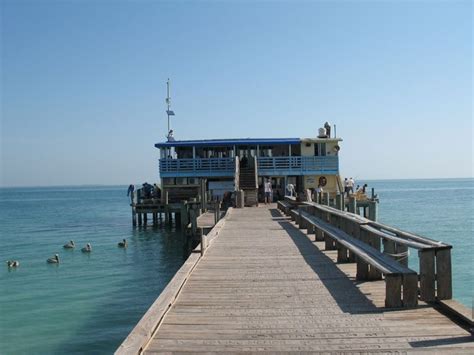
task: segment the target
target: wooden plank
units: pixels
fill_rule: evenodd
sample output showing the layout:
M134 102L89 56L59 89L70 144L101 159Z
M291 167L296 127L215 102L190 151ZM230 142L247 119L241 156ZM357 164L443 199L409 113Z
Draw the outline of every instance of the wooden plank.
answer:
M279 218L274 205L267 207L236 209L232 214L187 281L146 349L145 353L166 352L201 352L220 353L265 351L270 353L285 352L361 353L366 352L403 352L440 350L444 352L474 351L474 345L467 332L429 306L418 308L385 311L386 282L382 281L355 281L357 265L348 263L336 264L337 251L324 249L324 244L303 233L289 219ZM416 274L409 274L410 279L396 278L389 282L389 305L399 306L403 287L403 305L411 295L405 293L405 283L417 283Z

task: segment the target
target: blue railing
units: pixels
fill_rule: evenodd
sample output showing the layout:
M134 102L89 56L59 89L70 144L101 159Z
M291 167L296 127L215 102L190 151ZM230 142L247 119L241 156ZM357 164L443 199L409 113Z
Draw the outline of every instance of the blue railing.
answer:
M292 175L307 175L338 174L339 169L338 156L313 156L307 157L303 156L285 156L283 157L259 157L258 159L259 175L277 176Z
M338 156L309 157L293 156L285 156L283 157L258 157L258 174L269 176L305 175L338 174ZM159 159L160 173L161 177L234 177L236 167L234 158L199 158L191 159Z
M161 177L221 177L225 176L234 177L235 167L234 158L198 158L194 159L190 158L190 159L159 159L160 173Z

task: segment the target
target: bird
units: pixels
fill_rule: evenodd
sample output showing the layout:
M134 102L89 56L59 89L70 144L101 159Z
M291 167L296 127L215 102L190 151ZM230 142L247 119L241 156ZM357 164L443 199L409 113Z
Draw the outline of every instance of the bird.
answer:
M87 243L85 247L81 249L81 251L87 253L87 252L91 252L92 250L91 244L89 243Z
M20 265L19 261L15 260L8 260L7 262L7 266L10 268L18 267Z
M75 244L73 240L71 240L71 241L64 245L63 248L67 249L71 249L75 248Z
M127 239L122 239L124 240L118 243L118 247L125 248L129 245L128 244L126 240Z
M47 259L47 263L58 263L60 262L59 257L58 253L57 255L56 253L55 256L51 258L49 258Z

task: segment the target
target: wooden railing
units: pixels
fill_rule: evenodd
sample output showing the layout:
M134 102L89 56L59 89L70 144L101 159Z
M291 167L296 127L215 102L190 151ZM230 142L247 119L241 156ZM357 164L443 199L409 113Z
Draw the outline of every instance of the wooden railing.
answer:
M419 296L421 300L429 302L437 300L452 299L452 283L451 252L452 246L448 244L394 228L381 223L369 220L356 214L340 210L327 206L314 203L303 203L298 208L304 210L341 230L392 258L404 266L408 266L409 250L417 251L418 260ZM356 257L338 245L338 262L355 262ZM376 269L359 270L366 274L367 279L379 279L383 276Z

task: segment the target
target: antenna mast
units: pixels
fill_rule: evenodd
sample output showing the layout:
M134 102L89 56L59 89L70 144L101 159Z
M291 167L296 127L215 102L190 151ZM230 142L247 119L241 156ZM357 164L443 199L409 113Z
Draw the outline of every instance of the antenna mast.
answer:
M167 132L169 135L170 127L170 107L171 103L170 92L170 80L168 77L167 84L167 95L166 99L167 109Z

